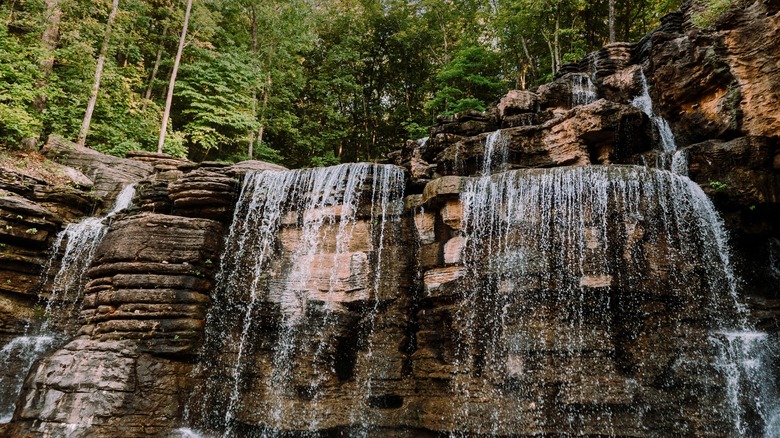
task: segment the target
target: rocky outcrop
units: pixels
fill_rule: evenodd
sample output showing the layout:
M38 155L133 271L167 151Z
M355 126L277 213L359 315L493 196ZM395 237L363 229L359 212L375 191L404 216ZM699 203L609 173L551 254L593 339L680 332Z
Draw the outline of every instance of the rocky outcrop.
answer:
M36 363L25 384L24 396L19 402L14 422L4 430L7 436L67 436L71 437L166 436L181 413L181 393L188 385L184 380L191 367L186 363L137 352L137 343L133 341L100 341L78 338Z
M544 98L530 91L512 93L501 101L498 121L492 126L486 119L479 121L471 115L457 115L449 122L432 131L432 137L423 142L408 142L405 149L390 156L396 164L408 168L415 183L420 184L445 175L461 174L472 175L481 172L482 161L490 132L472 133L476 129L502 126L499 152L506 155L506 168L550 167L572 165L603 164L627 162L651 148L652 131L647 116L633 106L602 100L570 109L559 108L542 113L532 112L542 101L551 104L552 97ZM514 126L518 117L531 116L529 124L524 126ZM568 107L571 89L563 87L567 90L558 96L565 96Z
M57 349L35 365L22 392L26 395L16 410L14 423L4 431L12 436L114 436L120 426L126 436L167 434L180 417L194 357L203 340L205 322L226 227L233 215L238 178L252 168L279 169L273 165L255 162L235 168L217 163L202 166L162 154L131 153L132 159L119 159L88 150L73 149L70 144L53 140L46 148L53 158L84 166L107 191L136 182L136 194L131 208L105 221L110 227L94 254L83 296L77 298L81 309L78 321L54 322L49 326L76 325L77 338ZM15 193L3 192L0 207L8 226L0 229L0 236L7 235L3 248L9 248L0 272L10 294L0 296L3 340L26 333L31 322L38 323L47 317L42 308L33 308L50 285L41 283L41 269L49 264L48 253L53 238L65 220L45 207L52 206L58 214L64 207L47 199L46 205L34 202L36 190L14 183ZM78 202L70 206L71 217L84 216L96 202L90 198L88 211L77 211Z
M113 199L125 185L136 182L150 175L153 171L153 167L142 162L106 155L85 147L77 145L58 137L50 137L43 149L44 154L50 158L68 166L78 169L94 182L93 193L98 199L105 200ZM104 205L103 208L110 208L110 205Z
M98 200L89 193L93 183L76 169L50 162L44 162L38 155L30 155L23 159L29 164L0 168L0 346L4 345L14 337L23 334L31 321L36 321L42 313L33 309L41 294L41 276L51 260L49 250L63 224L89 213ZM33 166L41 167L37 173Z
M100 341L139 339L137 350L158 354L192 354L202 338L206 310L220 252L223 229L220 223L209 220L154 214L142 214L114 222L97 251L91 268L86 274L91 280L86 287L81 317L84 322L80 332Z
M193 355L202 341L206 314L221 246L222 224L211 220L152 214L142 214L115 221L99 247L87 276L92 279L86 286L82 307L80 336L37 363L26 382L11 433L21 436L45 436L66 434L75 437L115 436L118 427L125 436L162 435L169 431L179 417L187 384L185 380L193 366L185 358Z
M0 341L5 341L42 315L32 307L42 293L37 281L53 236L67 222L85 215L96 202L82 188L106 199L125 183L138 181L134 207L115 217L91 264L75 338L41 358L29 373L12 422L2 431L11 436L164 436L183 424L246 435L257 433L412 436L461 435L732 436L735 409L726 402L727 384L712 363L718 349L740 335L715 329L739 326L723 247L724 235L699 187L667 170L597 165L638 164L686 172L716 204L728 225L747 288L751 324L774 343L780 332L780 301L776 291L780 266L780 142L777 53L771 46L780 27L777 4L760 1L728 12L708 30L697 29L689 23L696 4L664 18L661 27L637 43L616 43L562 68L552 82L531 90L512 90L492 110L439 117L429 138L408 142L389 158L407 170L409 197L384 205L393 222L383 223L375 206L383 199L380 184L355 179L356 196L348 202L347 188L310 193L300 187L296 198L250 207L279 215L278 227L246 219L247 204L237 205L240 185L259 172L285 170L269 163L194 163L157 153L130 153L127 159L109 158L52 138L46 154L83 171L70 175L76 190L61 193L31 176L2 173L0 184ZM659 117L665 118L677 139L678 154L659 148ZM740 418L748 435L758 435L761 413L746 403ZM231 246L230 226L246 226L247 239ZM650 111L636 107L635 98L647 90L652 99ZM217 270L226 257L242 269Z
M173 202L172 208L173 214L189 217L209 218L226 222L230 220L236 199L236 179L224 174L205 169L198 169L169 184L168 189L168 196Z

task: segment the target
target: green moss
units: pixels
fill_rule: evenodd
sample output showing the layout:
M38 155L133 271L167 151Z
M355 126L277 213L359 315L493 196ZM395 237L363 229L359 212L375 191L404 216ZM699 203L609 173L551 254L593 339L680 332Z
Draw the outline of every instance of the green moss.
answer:
M703 10L694 12L691 17L691 21L693 25L700 29L708 28L715 24L724 14L736 5L736 1L732 0L696 0L696 4L703 5Z

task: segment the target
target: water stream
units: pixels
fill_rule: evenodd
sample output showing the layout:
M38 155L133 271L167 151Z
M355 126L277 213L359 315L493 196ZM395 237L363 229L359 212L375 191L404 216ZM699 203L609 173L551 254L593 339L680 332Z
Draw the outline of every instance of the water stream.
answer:
M576 106L589 104L595 102L598 98L596 87L590 77L586 74L576 74L571 77L572 83L572 105Z
M745 308L738 298L738 282L731 266L726 233L710 201L695 182L668 172L632 167L587 167L507 172L470 180L461 196L466 224L467 258L463 305L456 314L460 329L452 389L457 399L455 433L501 435L513 430L559 430L571 435L594 434L612 436L616 419L646 433L655 429L653 414L659 410L649 388L669 378L665 402L678 400L677 424L666 426L668 434L685 424L691 415L711 416L711 423L733 428L734 436L769 436L778 406L775 390L767 386L767 372L761 361L767 335L751 331L745 322ZM701 384L675 390L674 377L627 371L615 360L634 348L631 340L618 342L627 328L626 314L642 315L638 309L663 305L669 321L654 332L632 334L636 342L666 342L655 354L679 354L689 345L721 344L715 356L685 353L674 367L700 376ZM687 411L683 399L707 399L720 408L698 413ZM677 300L674 305L660 297L645 297L631 291L668 290ZM487 420L480 400L507 400L491 413ZM554 395L542 395L551 384L559 389Z
M47 285L50 293L45 305L42 309L40 325L26 327L26 334L13 339L0 350L0 366L13 368L13 372L0 373L0 424L10 421L15 407L14 403L29 370L37 359L46 352L59 345L77 329L84 286L86 282L84 275L91 263L96 250L108 229L107 220L130 206L136 189L133 184L124 187L118 196L111 210L104 217L90 217L76 223L70 223L56 236L50 252L50 257L42 277L42 284Z
M215 301L209 312L204 353L196 374L211 377L225 369L230 370L229 375L205 383L198 407L206 397L209 412L199 412L190 404L185 419L201 430L219 431L226 437L234 435L241 426L238 418L249 411L261 416L262 436L276 436L282 428L316 431L329 419L327 410L293 410L291 404L296 397L302 397L319 406L328 406L326 389L338 384L350 367L333 361L345 354L333 348L361 348L365 362L370 363L372 353L371 336L379 309L378 287L382 277L380 266L388 223L401 212L404 180L403 171L398 167L358 163L315 169L250 173L245 177L217 279ZM369 378L355 383L349 420L359 428L364 422L362 407L371 396L373 381ZM356 323L366 332L360 346L342 346L337 341L348 336L344 329L357 330ZM250 385L262 395L249 401L242 395ZM216 351L223 352L219 359L210 356Z
M640 82L642 90L641 94L635 96L631 103L635 107L639 109L649 117L657 135L661 148L660 161L656 166L683 175L687 175L688 162L687 161L687 152L678 150L675 138L670 125L666 119L661 116L656 114L653 108L653 103L650 96L648 83L643 69L640 69Z

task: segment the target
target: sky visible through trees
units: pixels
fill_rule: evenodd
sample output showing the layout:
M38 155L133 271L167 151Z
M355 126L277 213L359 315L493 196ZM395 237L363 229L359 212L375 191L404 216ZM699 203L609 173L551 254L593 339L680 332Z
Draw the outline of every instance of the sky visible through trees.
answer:
M155 151L160 141L164 152L196 160L235 160L253 158L273 161L292 167L326 165L341 162L378 159L406 139L423 137L437 115L471 109L483 110L509 89L528 89L551 79L557 68L609 43L612 32L616 41L634 41L657 25L662 15L680 6L677 0L117 0L3 0L0 11L4 24L0 30L0 147L10 149L54 133L100 151L121 156L131 150ZM164 116L167 95L171 94L169 117ZM188 1L192 3L188 23L184 25ZM181 54L177 73L174 64L180 44ZM162 140L160 124L168 119Z

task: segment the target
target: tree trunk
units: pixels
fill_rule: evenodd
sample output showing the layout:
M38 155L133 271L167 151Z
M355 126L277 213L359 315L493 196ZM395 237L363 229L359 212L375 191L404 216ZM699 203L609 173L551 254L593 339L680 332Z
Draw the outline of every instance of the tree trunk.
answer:
M557 16L555 22L554 45L555 67L552 73L556 73L560 67L561 62L560 49L560 20Z
M266 111L271 88L272 84L272 78L269 72L267 79L267 88L263 92L263 102L261 107L260 116L260 125L258 129L257 138L257 142L258 146L261 146L263 141L265 122L265 115ZM250 152L250 158L252 155Z
M95 106L100 85L104 63L110 39L111 29L117 13L119 0L113 0L112 5L112 9L109 15L102 45L100 51L95 71L95 75L90 98L82 125L80 129L77 144L84 147L92 116Z
M10 11L7 19L5 24L8 26L13 22L14 11L16 0L13 0L10 5L9 9Z
M192 4L192 0L187 0L184 20L178 48L174 62L168 87L166 101L159 138L157 152L161 154L165 138L172 100L176 77L180 61L184 46Z
M252 52L256 60L257 57L258 46L257 27L257 13L254 2L251 6L251 21L252 43ZM253 159L255 137L255 133L252 128L249 133L247 152L249 159ZM252 97L252 107L253 115L257 116L257 91L254 89ZM262 131L258 132L258 136L262 136Z
M55 58L54 53L59 40L59 26L62 15L62 11L59 4L59 0L46 0L44 16L47 24L41 36L42 49L42 55L39 64L41 75L41 79L36 83L39 93L34 102L34 107L39 112L45 111L47 97L44 91L50 75L51 75Z
M609 42L613 44L616 40L615 35L615 0L609 0Z
M527 70L530 69L532 73L536 73L536 68L527 46L526 39L521 35L520 39L523 51L525 56L527 60L528 69L524 70L523 75L523 85L522 89L525 89L526 78L525 80Z
M550 54L551 69L553 73L553 74L557 71L556 67L555 58L555 51L553 47L551 39L545 34L543 34L543 37L548 47Z
M146 110L148 103L150 100L154 82L159 69L162 54L164 46L164 40L167 33L168 27L166 26L163 30L161 41L156 56L155 62L153 68L145 94L144 99L142 106L142 112Z

